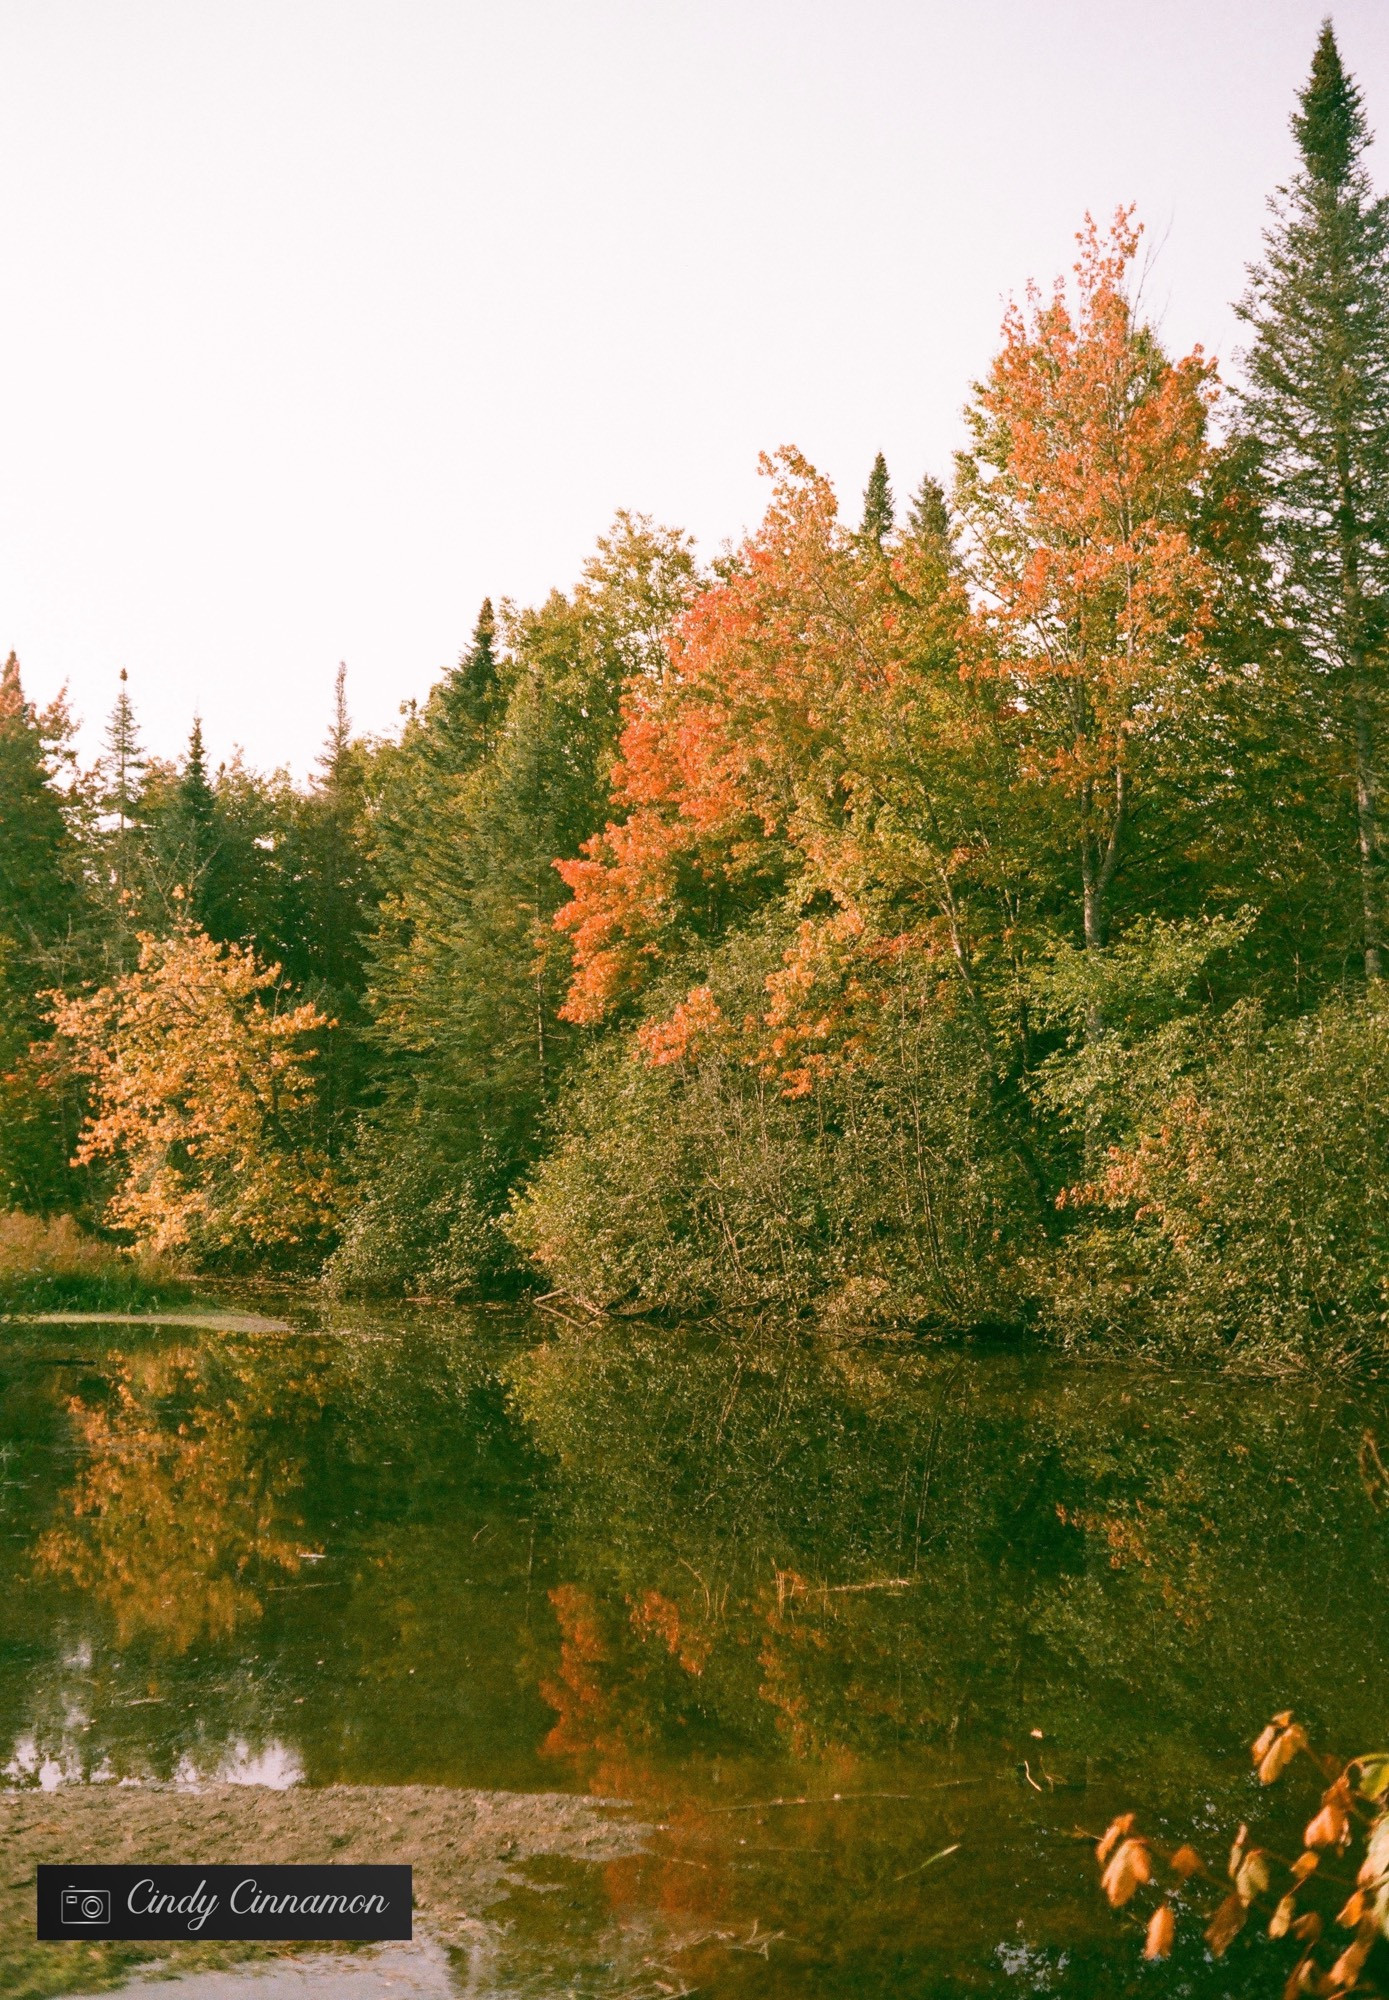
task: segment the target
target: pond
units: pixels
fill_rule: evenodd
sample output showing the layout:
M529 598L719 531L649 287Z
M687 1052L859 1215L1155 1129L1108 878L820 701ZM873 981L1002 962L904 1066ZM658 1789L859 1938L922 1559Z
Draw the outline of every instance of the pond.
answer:
M1389 1447L1389 1389L1377 1382L1278 1385L1095 1367L1008 1352L745 1338L622 1325L586 1329L523 1313L309 1314L283 1334L130 1325L6 1326L0 1336L0 1988L31 1996L95 1990L134 1975L136 1948L33 1945L32 1863L49 1859L411 1859L435 1991L490 1995L895 1996L941 1993L1272 1993L1283 1960L1256 1946L1214 1966L1194 1939L1165 1970L1140 1965L1141 1930L1102 1905L1086 1840L1124 1807L1213 1851L1241 1818L1303 1812L1316 1782L1293 1775L1286 1800L1256 1795L1246 1745L1273 1709L1294 1706L1317 1742L1346 1754L1384 1745L1389 1525L1363 1440Z

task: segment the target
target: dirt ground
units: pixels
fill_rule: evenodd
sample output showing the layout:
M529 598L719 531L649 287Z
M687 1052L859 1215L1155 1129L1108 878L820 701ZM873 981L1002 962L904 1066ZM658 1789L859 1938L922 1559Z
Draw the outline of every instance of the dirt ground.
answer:
M0 1990L11 2000L48 2000L51 1995L99 1991L123 1982L158 1955L160 1972L200 1973L196 1991L212 1997L231 1988L206 1976L237 1959L289 1957L289 1949L210 1944L167 1946L35 1943L35 1870L38 1864L199 1862L204 1863L348 1862L409 1863L414 1867L416 1933L427 1949L401 1958L398 1978L383 1980L385 1961L364 1991L441 1992L442 1946L485 1956L492 1933L484 1913L511 1889L527 1886L526 1864L540 1859L600 1864L640 1852L647 1832L620 1804L560 1794L511 1794L428 1787L381 1788L338 1786L272 1792L259 1787L211 1786L201 1789L108 1786L0 1792ZM341 1964L332 1991L355 1992L366 1967L360 1949L311 1950L319 1964ZM292 1992L326 1992L298 1946ZM274 2000L275 1988L256 1977L246 1994ZM169 1994L194 1994L181 1978Z

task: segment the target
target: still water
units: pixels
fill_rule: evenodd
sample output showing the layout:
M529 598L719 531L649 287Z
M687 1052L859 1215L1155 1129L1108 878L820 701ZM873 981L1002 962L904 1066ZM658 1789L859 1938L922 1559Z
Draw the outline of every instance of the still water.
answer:
M1169 1969L1141 1966L1139 1929L1101 1904L1086 1835L1123 1807L1215 1850L1240 1818L1302 1812L1312 1794L1299 1778L1285 1801L1256 1797L1245 1746L1272 1710L1293 1705L1321 1745L1347 1753L1385 1746L1389 1524L1364 1437L1389 1450L1389 1391L1377 1383L1275 1386L1074 1365L1004 1352L741 1339L495 1314L299 1315L286 1336L84 1325L0 1328L0 1767L7 1790L0 1989L31 1996L93 1989L129 1974L134 1955L30 1943L35 1858L254 1859L413 1859L444 1983L475 1995L712 1995L744 2000L951 1993L1266 1993L1281 1985L1271 1947L1237 1952L1217 1968L1193 1940Z

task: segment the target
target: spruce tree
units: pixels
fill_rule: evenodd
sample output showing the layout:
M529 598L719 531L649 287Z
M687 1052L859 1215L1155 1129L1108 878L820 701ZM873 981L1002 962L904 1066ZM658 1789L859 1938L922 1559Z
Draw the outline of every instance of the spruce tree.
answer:
M1241 421L1262 458L1274 567L1285 609L1308 663L1303 695L1320 734L1333 736L1353 789L1360 948L1369 980L1384 976L1384 841L1379 799L1385 699L1383 654L1389 586L1389 205L1372 190L1362 158L1370 141L1360 91L1344 69L1330 22L1324 24L1292 125L1300 153L1300 170L1272 202L1273 222L1238 313L1251 329Z
M11 653L0 671L0 935L23 947L47 940L66 927L72 904L75 869L69 857L70 838L62 801L52 782L52 757L55 739L66 721L62 714L40 717L23 694L18 659Z
M181 808L190 825L204 830L210 827L215 807L215 797L207 775L205 749L200 718L195 717L189 741L189 745L178 789Z
M48 1069L34 1060L30 1047L44 1036L48 993L70 969L66 962L81 926L80 870L63 798L54 781L56 763L69 727L62 701L40 714L24 696L17 658L11 653L0 674L0 1211L13 1206L40 1213L72 1204L74 1189L68 1166L74 1132L69 1107Z
M906 531L916 541L928 548L940 548L948 545L950 533L948 506L943 488L931 475L925 474L909 506Z
M884 540L892 531L894 523L894 505L885 457L880 451L875 458L864 494L864 508L860 536L865 544L880 549Z
M145 758L139 739L133 707L127 690L128 674L123 667L119 675L120 687L106 729L103 768L106 781L105 808L117 818L119 833L125 835L136 816Z
M504 701L500 686L496 648L496 622L491 599L486 597L481 605L470 648L437 689L430 706L437 706L437 725L432 733L433 749L453 771L465 770L489 751Z

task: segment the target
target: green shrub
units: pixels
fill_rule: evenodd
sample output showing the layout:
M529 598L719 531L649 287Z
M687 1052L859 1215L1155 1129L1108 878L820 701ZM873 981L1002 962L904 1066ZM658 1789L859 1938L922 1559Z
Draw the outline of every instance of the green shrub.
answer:
M464 1170L426 1162L408 1153L393 1160L376 1159L360 1200L351 1209L338 1246L324 1268L324 1285L334 1295L459 1297L500 1289L517 1278L517 1258L495 1215Z
M809 1310L836 1324L910 1323L967 1326L1022 1318L1019 1250L1035 1243L1037 1206L1030 1185L1004 1135L978 1045L931 985L900 977L870 1039L799 1097L733 1043L715 1041L682 1060L654 1067L633 1038L614 1039L600 1049L562 1107L556 1145L512 1210L511 1234L554 1283L601 1307L626 1306L666 1312ZM780 960L764 941L740 940L721 955L714 979L725 1016L734 1021L761 996L763 972Z
M1113 1034L1054 1063L1043 1093L1086 1133L1084 1174L1065 1199L1079 1220L1055 1262L1047 1292L1046 1320L1062 1340L1120 1336L1190 1353L1232 1354L1266 1365L1384 1347L1389 1323L1389 1004L1376 998L1332 998L1307 1017L1271 1023L1257 1005L1243 1001L1221 1016L1175 1020L1127 1044Z

